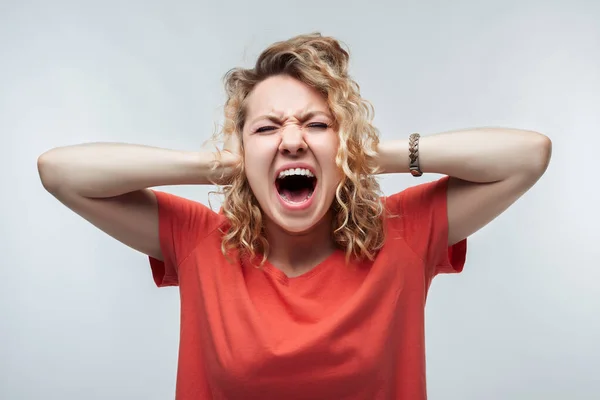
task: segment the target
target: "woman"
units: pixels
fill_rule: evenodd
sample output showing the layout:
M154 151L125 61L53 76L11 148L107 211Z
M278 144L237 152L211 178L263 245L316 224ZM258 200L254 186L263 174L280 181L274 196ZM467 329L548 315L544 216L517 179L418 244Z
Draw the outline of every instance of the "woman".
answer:
M547 167L551 152L551 140L539 133L513 129L472 129L425 136L398 134L399 139L380 143L369 103L360 97L358 87L348 75L348 53L332 38L311 33L273 44L260 55L254 69L234 69L226 75L227 102L225 108L224 151L186 152L123 144L86 144L53 149L40 156L37 164L44 187L68 207L116 239L148 255L157 286L180 285L181 298L181 332L177 387L177 399L426 399L424 336L424 307L429 286L435 274L461 271L465 260L466 238L502 213L538 180ZM199 203L147 188L165 184L223 184L224 202L219 214ZM387 197L380 197L375 174L410 172L414 174L437 173L447 175L437 181L417 185Z

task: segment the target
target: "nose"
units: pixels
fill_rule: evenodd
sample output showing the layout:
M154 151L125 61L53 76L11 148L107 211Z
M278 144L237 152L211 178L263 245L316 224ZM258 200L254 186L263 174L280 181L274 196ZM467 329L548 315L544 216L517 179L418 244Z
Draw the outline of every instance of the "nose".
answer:
M304 138L303 131L299 127L291 125L283 128L281 132L281 142L279 148L279 150L282 154L287 155L297 156L302 154L306 152L308 146Z

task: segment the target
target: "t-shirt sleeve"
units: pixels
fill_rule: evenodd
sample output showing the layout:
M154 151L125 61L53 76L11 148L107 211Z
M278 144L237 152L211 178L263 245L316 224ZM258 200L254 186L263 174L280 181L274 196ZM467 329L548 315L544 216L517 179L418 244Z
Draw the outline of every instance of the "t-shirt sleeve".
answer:
M156 197L158 205L159 223L159 234L160 244L163 256L163 261L149 256L149 260L154 281L158 287L179 285L179 270L182 263L196 248L203 238L218 226L219 216L209 208L201 203L161 191L152 190Z
M440 273L457 273L462 271L466 260L467 238L451 246L448 246L448 233L447 192L449 177L445 176L438 180L417 185L408 188L393 197L393 207L399 216L404 238L412 250L422 259L425 264L427 276L431 278Z

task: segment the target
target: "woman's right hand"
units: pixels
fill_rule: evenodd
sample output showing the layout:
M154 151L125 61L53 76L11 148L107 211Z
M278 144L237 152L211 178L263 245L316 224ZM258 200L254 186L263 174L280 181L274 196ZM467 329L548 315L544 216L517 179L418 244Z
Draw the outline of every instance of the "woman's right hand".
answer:
M227 183L233 174L239 169L239 165L242 161L242 151L240 139L236 133L231 133L225 140L222 151L220 151L219 162L221 163L222 179L217 180L217 183Z
M236 133L231 133L226 139L224 143L223 151L230 155L232 160L237 163L241 161L241 143L239 137Z

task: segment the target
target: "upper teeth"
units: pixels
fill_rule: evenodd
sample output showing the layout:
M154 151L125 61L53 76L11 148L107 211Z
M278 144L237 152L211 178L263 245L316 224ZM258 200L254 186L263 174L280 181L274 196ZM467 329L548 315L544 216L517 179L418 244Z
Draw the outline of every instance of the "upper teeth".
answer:
M278 178L282 178L287 176L296 175L301 175L309 177L314 177L313 173L309 170L304 168L295 168L284 170L280 172Z

